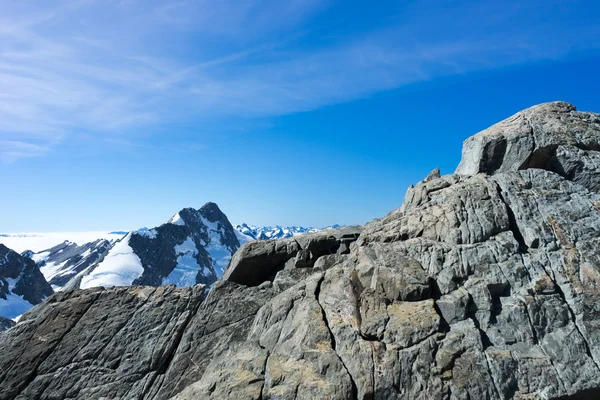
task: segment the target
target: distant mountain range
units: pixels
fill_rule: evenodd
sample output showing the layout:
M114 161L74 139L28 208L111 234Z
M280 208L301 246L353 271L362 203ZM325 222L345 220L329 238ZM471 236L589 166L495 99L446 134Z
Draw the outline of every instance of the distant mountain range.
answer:
M151 229L143 228L133 232L117 231L106 233L96 233L99 238L86 243L77 243L67 240L41 251L26 250L19 254L0 244L9 253L12 265L18 262L20 270L27 271L20 282L35 279L36 294L26 293L28 289L17 289L14 268L9 273L0 264L0 278L7 282L0 290L5 287L10 294L0 292L0 316L8 319L0 321L0 331L10 325L10 321L53 292L102 286L106 287L115 286L142 285L156 286L168 284L184 287L199 284L210 285L220 278L232 256L242 244L255 240L281 239L319 231L320 229L292 226L257 227L246 223L233 227L226 216L215 203L209 202L199 209L185 208L174 215L167 223ZM0 235L1 241L12 241L22 248L29 239L37 247L54 239L55 244L59 234L20 233ZM84 233L82 237L89 238L95 235ZM71 233L68 237L77 237Z
M241 234L247 237L247 240L259 240L280 239L292 237L309 233L317 232L324 229L333 228L335 229L340 227L339 225L335 225L324 228L316 229L318 228L295 226L278 226L280 225L273 226L259 227L243 223L243 224L235 226L235 229Z

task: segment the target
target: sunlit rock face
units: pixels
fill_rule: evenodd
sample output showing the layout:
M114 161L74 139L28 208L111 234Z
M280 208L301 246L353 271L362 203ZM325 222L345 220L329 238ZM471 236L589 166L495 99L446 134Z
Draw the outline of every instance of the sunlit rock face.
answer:
M54 295L25 315L17 326L0 335L0 362L0 398L18 398L269 399L592 399L600 397L600 203L594 166L599 116L580 112L567 103L552 103L533 107L467 140L457 174L440 176L437 171L409 190L401 207L355 231L325 231L290 239L246 243L236 252L224 274L204 298L199 286L183 289L170 287L91 290Z

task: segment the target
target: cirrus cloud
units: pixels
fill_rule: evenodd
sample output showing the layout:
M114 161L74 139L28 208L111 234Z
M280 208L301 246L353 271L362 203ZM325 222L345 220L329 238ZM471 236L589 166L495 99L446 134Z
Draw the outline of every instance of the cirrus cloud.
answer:
M382 3L381 14L395 17L384 19L376 16L356 30L347 28L362 19L360 11L351 14L346 24L313 24L324 13L346 12L357 5L331 1L202 1L81 0L66 2L10 2L0 18L0 160L11 163L23 157L44 155L62 140L77 132L132 141L139 130L155 126L167 127L178 121L195 121L227 117L262 118L305 111L337 103L350 101L404 85L440 77L542 61L564 59L577 52L597 51L600 28L585 11L586 1L477 2L419 1L398 5Z

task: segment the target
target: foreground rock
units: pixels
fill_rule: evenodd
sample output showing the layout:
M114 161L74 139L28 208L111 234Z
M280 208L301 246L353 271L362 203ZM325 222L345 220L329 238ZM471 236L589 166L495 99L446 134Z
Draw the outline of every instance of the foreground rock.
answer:
M0 346L3 350L0 360L0 399L18 398L23 399L48 398L143 398L148 386L167 368L186 328L200 306L203 289L202 285L178 290L171 286L157 288L147 287L133 287L65 292L59 292L46 301L42 307L36 307L24 315L18 325L0 336Z
M246 244L235 254L223 276L223 279L248 285L257 285L267 280L272 280L283 269L298 271L298 269L314 267L316 262L320 257L337 254L341 255L349 253L349 245L357 239L360 233L360 228L349 227L335 230L329 229L288 239L250 242Z
M360 234L354 232L341 247L347 233L307 235L302 242L288 239L245 245L235 254L222 280L214 284L202 305L199 289L135 289L167 292L156 302L141 303L132 288L77 292L54 296L24 316L21 323L0 336L0 348L12 349L0 357L0 398L286 399L600 399L600 195L587 183L595 180L582 169L578 177L557 173L553 168L522 163L516 148L507 146L502 158L491 152L499 168L442 176L436 172L408 191L404 204L381 219L368 224ZM569 117L554 118L555 107L576 113L571 105L560 103L536 108L536 143L559 141L555 136L563 131L565 137L595 129L595 113L574 128ZM135 321L121 329L91 328L124 308ZM485 165L490 153L466 150L461 165ZM498 135L512 137L512 129Z

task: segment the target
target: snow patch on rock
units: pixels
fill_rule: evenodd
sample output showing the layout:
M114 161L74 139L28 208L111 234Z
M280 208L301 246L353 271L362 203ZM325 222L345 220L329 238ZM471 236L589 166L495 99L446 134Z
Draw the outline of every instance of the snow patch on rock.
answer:
M167 277L163 279L163 284L173 284L179 287L184 287L196 285L196 277L200 269L196 258L198 251L194 242L191 237L188 237L185 242L175 247L175 251L177 258L177 265Z
M171 223L175 225L185 225L185 222L181 217L179 213L176 213L169 221L169 223Z

